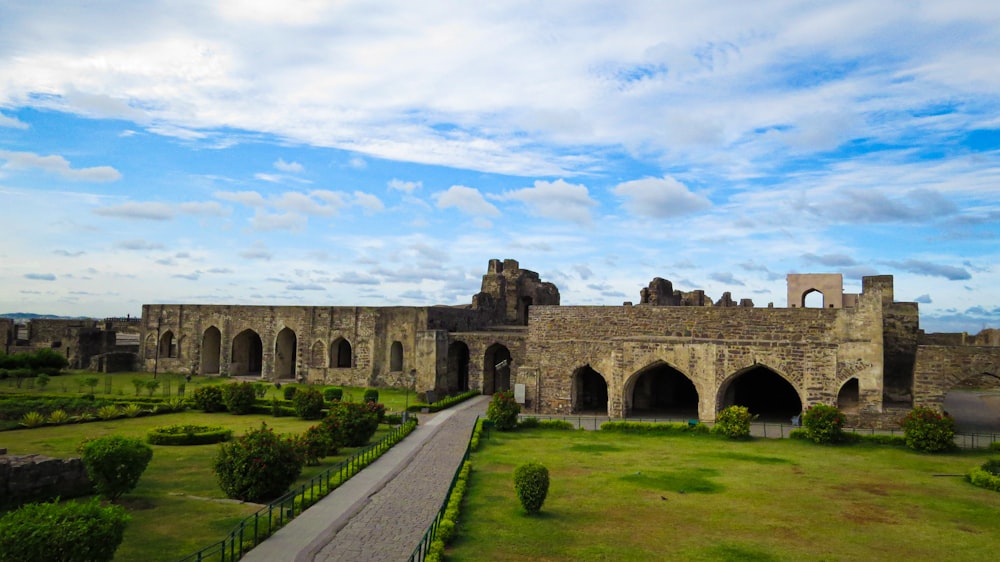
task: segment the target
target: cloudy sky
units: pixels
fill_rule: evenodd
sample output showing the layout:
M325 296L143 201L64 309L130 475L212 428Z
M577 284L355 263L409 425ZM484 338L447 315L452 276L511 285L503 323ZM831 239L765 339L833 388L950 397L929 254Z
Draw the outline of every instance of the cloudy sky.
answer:
M977 332L1000 323L1000 2L875 2L457 1L60 1L0 2L0 311L102 316L139 314L143 303L175 302L292 305L421 305L469 303L490 258L512 258L560 286L563 304L622 304L658 275L677 287L784 307L786 273L843 272L846 292L859 292L862 275L894 274L897 300L919 302L924 330Z

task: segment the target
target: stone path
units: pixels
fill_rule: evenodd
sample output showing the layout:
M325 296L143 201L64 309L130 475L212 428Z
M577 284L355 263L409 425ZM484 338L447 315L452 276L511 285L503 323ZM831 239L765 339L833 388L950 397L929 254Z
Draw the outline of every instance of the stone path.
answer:
M453 476L465 451L477 415L484 415L489 396L480 396L431 417L423 416L417 429L376 461L247 554L243 561L348 562L406 562L442 505Z

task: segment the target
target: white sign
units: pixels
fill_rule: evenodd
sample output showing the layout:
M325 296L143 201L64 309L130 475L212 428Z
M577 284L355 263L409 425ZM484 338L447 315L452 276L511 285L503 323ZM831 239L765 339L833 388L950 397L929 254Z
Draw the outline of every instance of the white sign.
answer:
M525 404L525 393L526 395L525 385L519 383L514 385L514 393L515 401L519 404Z

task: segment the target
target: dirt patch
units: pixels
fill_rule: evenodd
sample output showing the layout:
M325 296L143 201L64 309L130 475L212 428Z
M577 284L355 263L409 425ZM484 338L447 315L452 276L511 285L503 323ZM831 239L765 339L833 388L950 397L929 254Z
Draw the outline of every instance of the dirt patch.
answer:
M124 507L129 511L140 511L152 509L156 507L155 503L147 499L141 498L128 498L119 500L119 504Z
M861 525L873 523L890 524L898 524L896 520L888 511L881 507L862 503L853 503L843 511L842 516L847 520Z
M843 492L856 492L858 491L881 497L885 497L889 496L891 491L899 488L900 487L891 485L872 483L858 483L860 484L846 485L839 485L831 487L835 490Z

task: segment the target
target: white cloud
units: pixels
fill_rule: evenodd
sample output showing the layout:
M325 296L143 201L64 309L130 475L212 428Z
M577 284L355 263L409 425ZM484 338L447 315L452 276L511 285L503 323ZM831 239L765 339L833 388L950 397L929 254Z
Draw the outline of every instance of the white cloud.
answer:
M496 217L500 215L500 211L493 205L485 200L483 196L477 189L459 185L453 185L448 190L433 194L432 198L436 200L436 206L441 209L456 208L465 214Z
M411 195L415 190L422 188L422 182L418 181L405 181L394 178L388 182L387 186L391 189L404 192Z
M304 228L308 218L293 212L277 213L270 213L258 211L250 220L251 225L254 230L263 232L279 230L300 231Z
M254 191L228 192L218 191L212 194L216 198L249 206L254 207L264 206L266 202L263 196L259 193Z
M515 200L524 203L530 213L537 216L562 220L584 225L590 224L592 220L591 209L599 204L591 198L585 185L579 184L571 184L561 179L554 182L536 181L534 187L504 192L500 198L506 200Z
M15 117L9 117L0 113L0 127L5 127L19 129L28 129L29 125L21 121Z
M684 184L669 176L661 178L647 178L625 182L617 185L612 191L617 195L627 200L623 205L633 215L650 218L661 219L680 216L708 209L712 206L710 201L705 197L691 192Z
M112 182L121 179L121 174L111 166L100 166L84 168L72 168L69 162L64 157L56 155L43 156L30 152L17 152L0 150L0 160L4 160L3 169L18 170L38 169L61 176L66 179L77 181L102 182Z
M93 209L93 213L103 216L129 219L165 221L171 219L176 215L176 211L173 205L165 203L155 202L128 202L120 204Z
M290 162L286 162L284 159L280 158L272 165L277 169L281 171L292 173L300 173L304 171L304 167L299 163L294 161Z
M359 191L354 191L354 203L369 212L378 212L384 210L384 205L380 199L375 195Z

